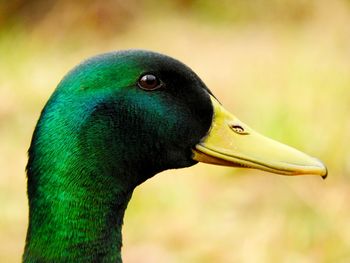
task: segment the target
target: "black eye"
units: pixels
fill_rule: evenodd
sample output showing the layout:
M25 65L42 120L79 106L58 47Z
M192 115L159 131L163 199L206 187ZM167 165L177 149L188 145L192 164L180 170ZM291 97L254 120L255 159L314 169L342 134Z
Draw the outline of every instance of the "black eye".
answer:
M146 74L142 76L141 76L138 82L138 86L142 89L147 90L154 90L160 88L162 85L161 80L160 82L159 78L152 74Z

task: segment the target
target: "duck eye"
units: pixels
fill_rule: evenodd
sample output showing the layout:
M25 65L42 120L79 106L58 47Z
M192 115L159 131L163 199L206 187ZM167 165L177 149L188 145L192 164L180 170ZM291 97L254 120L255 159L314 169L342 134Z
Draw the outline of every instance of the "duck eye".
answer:
M161 80L160 82L159 78L152 74L146 74L142 76L141 77L138 82L138 86L142 89L147 90L154 90L160 88L162 85Z

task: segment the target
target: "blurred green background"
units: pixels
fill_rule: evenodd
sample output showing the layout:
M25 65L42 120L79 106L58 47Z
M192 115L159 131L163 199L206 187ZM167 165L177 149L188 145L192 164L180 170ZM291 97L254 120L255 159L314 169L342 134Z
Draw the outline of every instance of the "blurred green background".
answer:
M342 0L240 0L232 1L192 0L158 1L154 0L60 1L0 0L0 262L19 262L22 254L27 224L26 180L24 171L27 159L26 152L40 111L57 84L68 70L85 58L106 51L133 48L151 49L175 57L192 67L227 108L241 119L264 134L293 146L323 160L329 168L329 177L324 181L317 177L283 177L259 171L219 167L202 164L186 169L165 172L148 181L136 190L127 211L123 231L124 237L123 258L127 262L350 262L350 118L350 1Z

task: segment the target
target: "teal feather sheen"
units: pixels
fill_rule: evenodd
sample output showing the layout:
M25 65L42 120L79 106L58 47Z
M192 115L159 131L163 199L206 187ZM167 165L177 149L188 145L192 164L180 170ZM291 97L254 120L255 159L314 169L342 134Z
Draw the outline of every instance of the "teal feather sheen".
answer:
M191 148L205 136L211 124L213 111L209 96L210 92L192 70L178 61L156 53L144 51L126 51L104 54L85 61L70 72L60 83L43 110L33 135L27 168L29 207L29 223L25 251L23 257L23 262L121 262L122 230L124 212L136 186L163 170L190 166L196 163L191 157ZM152 73L160 77L164 84L161 89L150 92L138 88L137 81L143 73Z

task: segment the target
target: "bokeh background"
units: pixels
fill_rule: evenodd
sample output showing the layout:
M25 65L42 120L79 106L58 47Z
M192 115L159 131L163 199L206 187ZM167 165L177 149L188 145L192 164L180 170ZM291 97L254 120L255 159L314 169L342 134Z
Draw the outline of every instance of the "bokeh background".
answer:
M125 218L123 255L125 262L315 262L350 262L350 119L350 0L237 0L233 1L193 0L157 0L57 1L1 0L0 5L0 262L20 262L27 226L27 210L25 167L27 159L26 152L40 111L57 84L68 70L85 58L106 51L134 48L150 49L176 57L194 69L227 108L257 130L273 138L289 144L323 160L329 168L329 177L324 181L315 176L295 177L283 177L259 171L219 167L202 164L186 169L163 172L136 189Z

